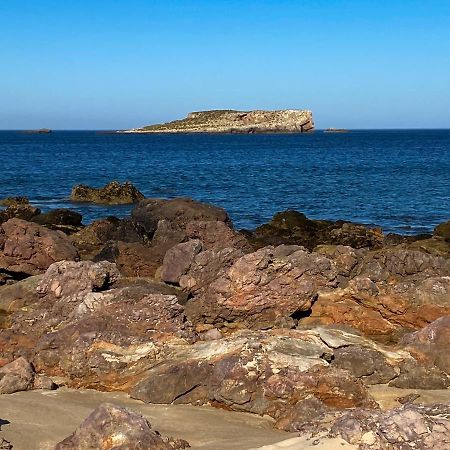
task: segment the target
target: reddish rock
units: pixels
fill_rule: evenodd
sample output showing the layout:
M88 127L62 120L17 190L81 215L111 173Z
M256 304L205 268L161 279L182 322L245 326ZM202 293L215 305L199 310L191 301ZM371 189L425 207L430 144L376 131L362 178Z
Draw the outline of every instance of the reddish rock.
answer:
M110 404L104 403L97 407L71 435L56 445L55 450L79 450L94 449L111 450L115 449L132 450L168 450L188 448L189 444L183 440L166 437L151 429L151 426L144 417L128 409Z
M186 306L187 313L192 321L214 323L238 321L254 328L269 328L282 323L293 325L295 316L303 311L309 310L317 295L318 289L335 285L337 273L333 263L328 259L320 255L310 253L299 247L293 246L281 246L276 248L268 247L241 257L232 262L231 266L217 263L218 256L224 252L203 252L196 256L190 270L180 280L180 285L194 294L194 298L190 299ZM203 278L209 271L216 272L216 276L208 285ZM217 271L213 270L217 267L221 268Z
M0 272L4 271L22 276L35 275L44 272L53 262L64 260L78 260L78 254L76 250L63 232L51 230L36 224L18 219L11 219L0 226Z
M339 288L320 292L317 301L313 304L311 316L302 321L303 325L318 324L344 324L358 329L367 335L380 339L396 340L406 331L422 328L441 316L450 314L450 260L416 250L409 250L401 248L390 248L358 255L356 265L340 279ZM336 260L337 269L342 273L341 262ZM348 258L348 264L353 265L356 259ZM328 252L331 258L336 257Z

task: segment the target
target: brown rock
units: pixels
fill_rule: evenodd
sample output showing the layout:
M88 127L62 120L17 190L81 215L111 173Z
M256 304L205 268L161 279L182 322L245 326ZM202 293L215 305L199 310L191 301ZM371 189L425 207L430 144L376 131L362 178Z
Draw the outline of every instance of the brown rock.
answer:
M26 359L21 357L10 363L0 368L0 394L10 394L15 392L22 391L32 388L34 377L34 371L31 365Z
M366 384L381 384L386 383L393 379L397 374L393 366L389 364L386 358L381 352L366 347L354 346L347 346L335 350L333 360L330 365L338 368L350 371L356 378L360 378Z
M416 332L404 336L400 343L407 348L421 364L433 365L450 375L450 316L445 316L436 320L424 328Z
M31 218L30 221L37 223L51 229L62 231L67 234L71 234L78 231L83 228L82 221L82 215L74 211L67 209L56 209L45 213L41 213Z
M442 223L435 227L434 234L448 241L450 241L450 220L446 222Z
M180 279L189 269L194 260L195 256L202 250L202 242L196 239L194 239L187 242L178 244L167 251L164 257L163 264L161 268L160 276L162 281L175 284L178 284Z
M132 450L167 450L188 448L189 444L185 441L178 439L174 439L162 436L156 431L152 430L150 425L146 419L140 415L128 409L105 403L96 408L74 432L73 434L56 445L55 450L75 450L98 449L111 450L115 449Z
M228 224L230 221L226 211L221 208L207 204L198 202L188 198L177 198L172 200L152 199L147 199L140 202L132 211L132 219L148 237L152 237L158 226L159 220L167 220L172 230L185 230L187 224L192 221L220 221Z
M78 254L76 250L64 234L58 231L49 230L39 225L18 219L11 219L0 226L0 271L17 274L19 276L35 275L44 272L53 262L64 260L78 260Z

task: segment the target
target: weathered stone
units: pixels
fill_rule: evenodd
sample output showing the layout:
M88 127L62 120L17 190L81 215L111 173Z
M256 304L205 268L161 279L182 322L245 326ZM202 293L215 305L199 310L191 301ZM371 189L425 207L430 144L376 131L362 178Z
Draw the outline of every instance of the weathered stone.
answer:
M450 316L445 316L436 320L424 328L416 332L404 336L400 343L408 349L420 363L435 366L450 376Z
M216 405L236 410L270 415L275 418L289 416L296 405L313 395L325 405L332 408L344 408L365 405L370 408L376 406L362 383L346 371L330 367L324 356L332 357L333 349L327 346L322 339L322 331L303 331L275 330L270 332L256 332L242 331L218 340L196 343L188 348L180 348L161 364L156 364L145 372L131 391L132 397L153 403L190 403L201 404L211 402ZM342 345L347 345L353 338L364 345L364 338L344 334L337 331L329 331L330 335L341 338Z
M145 198L143 194L132 184L128 182L121 184L117 181L113 181L100 188L94 188L84 185L73 186L70 198L75 202L90 202L102 204L129 204L136 203Z
M108 449L139 450L168 450L188 448L189 444L185 441L162 436L156 431L152 430L147 420L139 414L125 408L106 403L97 407L71 435L56 445L55 450L67 450Z
M177 198L172 200L152 199L147 199L140 202L132 211L132 220L141 228L142 232L151 238L157 229L159 220L166 220L171 229L184 231L188 223L195 220L204 221L219 221L229 223L230 221L226 212L221 208L207 204L198 202L188 198Z
M187 242L178 244L167 251L164 257L163 264L161 268L160 276L162 281L175 284L178 284L182 275L186 274L194 260L195 256L202 250L202 243L198 240L194 239Z
M234 230L228 225L221 221L204 221L197 220L189 222L186 226L185 231L186 236L190 239L199 239L202 243L203 249L219 251L225 248L234 248L239 249L246 253L253 251L251 246L243 234Z
M392 380L397 374L393 366L389 364L381 352L366 347L354 346L347 346L335 350L333 360L330 365L350 371L356 378L360 378L365 384L379 384L386 383Z
M437 389L445 389L450 386L450 376L436 367L428 365L423 366L418 364L415 360L405 360L400 366L400 375L389 383L390 386L406 389L426 389L430 390Z
M342 265L341 254L327 251L328 255L335 263L341 275L338 289L320 290L317 301L313 303L311 315L302 321L303 325L320 324L343 324L351 326L377 339L396 340L406 331L422 328L441 316L450 314L450 260L421 251L401 248L389 248L378 251L372 251L357 255L348 254L347 267Z
M11 219L0 226L0 272L4 271L22 276L35 275L44 272L53 262L64 260L78 260L78 253L66 236L62 232L50 230L37 224L32 223L17 219Z
M312 254L299 247L293 246L280 246L276 248L268 247L246 255L226 263L222 257L226 250L217 253L209 251L203 252L197 255L187 274L180 279L180 285L195 296L186 304L186 312L192 321L214 323L237 321L244 323L253 328L269 328L279 324L285 324L292 327L297 314L309 310L317 295L318 288L331 287L335 284L336 270L331 260L317 254ZM211 280L204 278L208 272L212 273ZM228 250L231 256L236 256L234 252Z
M331 429L330 436L338 436L350 443L356 445L358 449L389 450L397 449L406 450L420 449L425 450L444 450L450 447L450 406L437 404L428 406L411 404L407 404L401 407L385 411L370 411L357 409L347 413L337 419Z
M103 261L95 263L90 261L82 261L78 262L72 261L61 261L51 265L42 277L36 290L41 297L50 294L57 298L65 298L72 297L83 298L87 293L104 291L109 288L119 279L120 275L115 265L107 261Z
M119 241L115 242L111 241L103 247L99 253L93 257L93 261L99 261L106 260L115 263L123 276L130 277L154 277L156 270L161 266L165 254L168 249L164 245L152 246L148 246L138 242L125 242Z
M34 377L34 370L30 363L21 357L10 363L0 368L0 394L10 394L15 392L22 391L32 388Z

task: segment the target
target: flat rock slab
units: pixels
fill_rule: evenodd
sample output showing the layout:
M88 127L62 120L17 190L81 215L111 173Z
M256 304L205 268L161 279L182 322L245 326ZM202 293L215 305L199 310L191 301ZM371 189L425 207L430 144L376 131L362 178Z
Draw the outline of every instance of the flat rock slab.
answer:
M164 434L187 440L193 449L212 450L246 450L272 444L286 440L294 435L272 429L273 424L270 420L245 413L230 412L207 407L198 407L182 405L149 405L129 398L124 393L104 393L91 390L75 390L63 388L56 391L32 391L0 396L0 410L1 436L12 443L14 450L53 450L55 444L71 434L98 404L107 402L126 407L140 413L148 419L154 429Z

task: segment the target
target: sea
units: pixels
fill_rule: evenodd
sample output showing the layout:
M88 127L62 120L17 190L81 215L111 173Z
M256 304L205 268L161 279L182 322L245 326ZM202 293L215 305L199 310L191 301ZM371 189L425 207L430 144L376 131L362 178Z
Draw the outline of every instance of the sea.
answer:
M270 134L121 134L92 131L55 131L49 134L27 134L17 131L0 131L0 197L27 196L33 204L45 211L54 208L68 208L81 212L85 225L100 217L112 216L123 217L130 213L132 206L104 206L70 202L71 187L78 184L100 187L113 180L133 182L147 197L166 198L187 197L221 206L227 210L237 229L252 229L268 221L277 212L293 208L314 219L341 219L383 228L385 232L407 234L431 232L437 224L450 219L450 130L351 130L346 133Z

